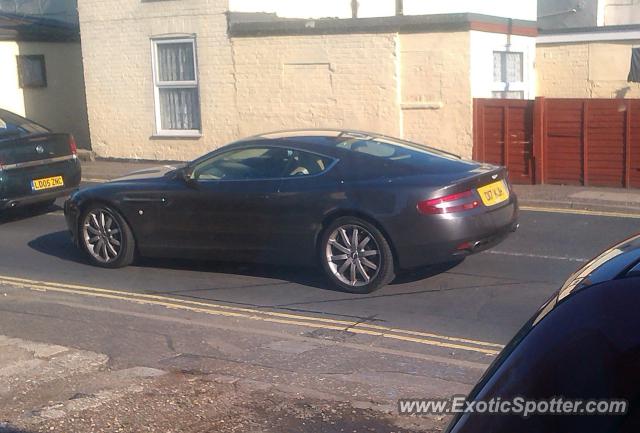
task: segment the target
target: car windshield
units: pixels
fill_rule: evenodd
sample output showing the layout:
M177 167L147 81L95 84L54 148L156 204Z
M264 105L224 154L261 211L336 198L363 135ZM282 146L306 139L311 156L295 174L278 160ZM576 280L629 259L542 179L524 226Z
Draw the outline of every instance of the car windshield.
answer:
M22 136L49 132L46 128L36 123L22 117L6 111L0 111L0 138L8 136Z

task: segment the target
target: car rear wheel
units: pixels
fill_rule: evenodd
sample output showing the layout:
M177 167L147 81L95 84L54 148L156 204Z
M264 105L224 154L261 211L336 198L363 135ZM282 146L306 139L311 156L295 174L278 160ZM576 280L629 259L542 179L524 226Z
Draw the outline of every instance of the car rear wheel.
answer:
M394 277L394 264L393 255L389 244L382 233L373 225L361 219L353 217L341 217L334 221L324 232L321 244L321 258L323 267L330 280L338 287L349 292L363 294L372 292L391 282Z
M134 258L135 242L133 235L129 226L123 218L116 210L104 205L94 205L84 211L80 220L80 241L91 262L95 265L107 268L117 268L126 266L132 263Z

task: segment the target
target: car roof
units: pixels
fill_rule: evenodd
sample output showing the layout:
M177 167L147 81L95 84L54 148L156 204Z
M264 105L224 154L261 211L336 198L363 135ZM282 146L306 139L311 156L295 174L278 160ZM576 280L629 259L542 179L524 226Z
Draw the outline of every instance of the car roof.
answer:
M379 133L348 129L319 128L315 129L297 129L283 130L263 133L246 138L232 144L240 145L255 144L264 141L282 145L296 145L305 149L334 156L338 156L342 154L351 154L351 150L338 148L336 145L344 141L352 139L361 140L373 140L380 139L388 142L395 143L400 146L406 146L451 157L460 158L460 156L452 153L413 142Z

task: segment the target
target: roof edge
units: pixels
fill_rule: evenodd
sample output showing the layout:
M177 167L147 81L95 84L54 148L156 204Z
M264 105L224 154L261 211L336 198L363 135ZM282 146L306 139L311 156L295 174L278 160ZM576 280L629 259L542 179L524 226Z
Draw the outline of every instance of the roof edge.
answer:
M273 14L250 14L256 21L247 21L250 16L244 13L228 12L228 32L230 37L254 37L277 36L342 34L385 33L419 33L475 30L489 32L528 36L537 36L537 23L533 21L518 20L487 15L468 13L440 14L428 15L410 15L367 18L351 18L345 19L333 18L311 19L291 19L278 17Z
M553 29L539 29L540 36L567 34L601 33L615 32L619 32L640 31L640 24L629 24L627 25L619 25L597 26Z
M20 15L3 12L0 12L0 41L31 42L76 42L80 41L79 25L75 24L31 15Z
M621 25L619 26L585 27L581 28L564 29L552 31L545 31L540 33L536 41L539 44L559 44L576 43L628 41L633 41L640 40L640 25Z

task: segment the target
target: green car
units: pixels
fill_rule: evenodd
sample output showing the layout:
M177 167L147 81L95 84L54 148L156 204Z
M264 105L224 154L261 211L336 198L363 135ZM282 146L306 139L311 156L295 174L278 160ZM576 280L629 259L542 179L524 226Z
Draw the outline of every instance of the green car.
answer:
M77 189L81 180L81 166L77 156L77 148L73 135L62 133L54 133L43 126L8 111L0 109L0 211L27 205L50 205L59 197L68 195Z

